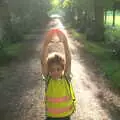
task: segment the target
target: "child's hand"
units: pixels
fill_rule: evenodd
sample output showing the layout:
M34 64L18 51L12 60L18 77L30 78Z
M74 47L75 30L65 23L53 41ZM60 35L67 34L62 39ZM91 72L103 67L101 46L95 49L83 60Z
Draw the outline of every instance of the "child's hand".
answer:
M45 36L45 42L46 40L45 44L49 44L53 37L55 33L55 30L53 29L49 31L48 31Z
M61 42L66 43L67 41L67 39L64 32L58 29L56 31L59 38Z
M53 29L49 31L48 31L46 36L48 37L52 37L55 33L55 30Z
M50 39L47 39L47 43L48 43L53 39L51 38L55 35L53 34L57 34L57 35L59 38L60 42L64 43L65 45L67 43L67 39L64 32L59 29L52 29L47 33L46 37Z

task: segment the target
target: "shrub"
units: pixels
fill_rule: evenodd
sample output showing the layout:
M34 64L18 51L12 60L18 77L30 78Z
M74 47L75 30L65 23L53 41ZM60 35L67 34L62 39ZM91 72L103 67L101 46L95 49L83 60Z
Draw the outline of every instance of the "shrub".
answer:
M107 45L111 48L113 52L112 51L112 56L114 56L120 59L120 28L118 27L114 27L106 26L105 37L105 41Z
M23 28L21 22L23 21L18 17L14 15L11 15L11 16L10 20L6 21L6 24L4 26L3 41L4 40L8 42L13 43L17 42L21 40L23 40L24 36L23 38L23 31L24 33Z

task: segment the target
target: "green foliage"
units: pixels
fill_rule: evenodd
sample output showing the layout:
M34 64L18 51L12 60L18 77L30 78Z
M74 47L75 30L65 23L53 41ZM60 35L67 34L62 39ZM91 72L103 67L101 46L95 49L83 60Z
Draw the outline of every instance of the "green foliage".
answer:
M74 30L73 28L71 31L75 39L79 39L80 38L80 34L75 31Z
M107 25L112 25L113 23L113 16L109 15L107 15L107 20L106 21ZM116 13L115 20L115 25L119 25L120 27L120 16L116 16L118 15Z
M115 72L112 76L113 82L114 87L116 87L120 88L120 67L119 70Z
M13 58L17 58L17 57L22 49L22 45L20 45L22 40L24 40L24 35L29 32L34 28L38 27L39 25L39 28L43 28L43 24L44 26L48 19L47 14L47 12L50 8L49 0L10 0L7 5L4 9L7 11L7 15L5 20L3 22L3 31L2 40L0 40L0 62L1 64L8 61L12 60Z
M113 86L114 87L120 88L120 66L119 61L115 60L108 60L104 61L101 61L100 66L102 71L104 71L104 73L107 78L113 80L111 81Z
M20 26L20 22L19 21L16 23L11 21L9 22L8 22L5 24L4 29L3 40L10 43L13 43L23 40L23 33L22 26Z
M96 57L97 63L98 63L102 73L109 79L110 79L113 86L116 87L120 88L120 80L119 82L120 78L120 65L118 60L114 59L111 60L111 49L110 49L106 46L104 44L104 46L99 43L95 43L86 41L84 41L85 47L86 50L93 55L94 55L95 59Z
M56 8L57 7L59 6L60 2L59 0L52 0L51 2L52 6Z
M120 88L120 63L118 59L114 59L114 56L112 56L112 51L110 47L104 43L100 42L95 42L91 41L93 42L83 39L85 40L82 40L83 45L84 43L84 48L87 52L95 57L96 61L96 62L100 68L100 70L102 73L104 75L109 79L111 83L114 88ZM77 32L75 35L75 32L73 29L72 31L74 37L74 34L76 38L76 36ZM77 35L80 39L81 38L81 34L80 34L78 35Z
M105 12L107 12L107 16L109 16L113 17L113 10L110 11L109 9L108 11ZM116 17L120 16L120 11L118 10L117 9L115 13Z
M4 50L8 55L13 57L17 57L20 52L22 49L23 45L20 43L16 43L18 44L12 44L8 46L5 48L4 49Z
M113 57L114 57L118 59L120 59L120 28L118 27L119 28L115 27L117 28L113 27L109 27L109 25L106 29L105 34L105 41L108 46L109 46L110 49L111 47Z
M99 57L99 60L103 59L107 59L105 60L110 59L111 59L111 49L106 48L103 44L100 43L87 41L85 39L84 45L85 43L85 48L90 51L88 51L88 52L95 55L98 59ZM107 53L107 57L106 55Z
M9 15L8 19L5 22L4 26L4 30L3 39L7 42L16 42L20 41L24 39L24 34L28 32L33 28L34 28L39 25L41 27L47 20L47 12L49 8L49 3L48 1L40 0L41 1L37 0L10 0L12 1L8 1Z
M64 7L69 8L71 5L72 7L73 1L71 0L64 0L63 4L63 8L66 8Z
M74 3L73 6L76 7L80 8L80 9L89 11L90 9L90 11L95 8L93 8L94 4L94 0L76 0L72 3Z
M120 38L120 33L119 35L120 31L120 28L118 27L106 26L105 34L106 38L106 40L105 38L106 42L114 42L119 40Z
M9 62L14 59L17 59L22 51L23 49L23 44L18 43L14 44L9 44L9 45L4 43L4 48L0 50L0 65L3 65Z
M114 1L115 0L95 0L97 5L99 6L103 6L105 9L109 9L107 8L111 9L113 5Z
M114 2L114 0L66 0L64 1L64 5L65 7L72 6L74 8L84 10L82 11L86 11L91 15L95 14L94 13L94 9L96 3L97 6L101 6L105 9L107 9L110 8L108 9L112 8L112 6Z

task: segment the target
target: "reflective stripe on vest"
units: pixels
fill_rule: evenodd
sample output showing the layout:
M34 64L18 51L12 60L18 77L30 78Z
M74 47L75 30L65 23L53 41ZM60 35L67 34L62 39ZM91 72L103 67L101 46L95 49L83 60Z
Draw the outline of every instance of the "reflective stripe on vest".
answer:
M64 108L48 108L47 111L52 114L59 114L70 111L73 107L72 105Z
M66 102L70 100L72 98L68 96L65 96L63 97L56 98L52 97L46 97L46 100L49 102L55 103Z
M49 117L57 118L64 117L71 115L74 111L74 107L73 100L70 90L70 88L68 82L64 79L59 80L55 80L51 79L49 82L48 86L47 87L46 94L45 92L46 96L46 99L45 97L46 103L46 115Z

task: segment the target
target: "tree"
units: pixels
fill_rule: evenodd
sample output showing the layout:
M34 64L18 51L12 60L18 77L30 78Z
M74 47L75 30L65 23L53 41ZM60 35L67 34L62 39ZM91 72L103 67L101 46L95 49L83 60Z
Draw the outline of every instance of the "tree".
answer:
M11 0L7 2L7 7L8 8L4 9L8 11L8 15L7 19L4 20L4 32L3 39L8 40L12 42L15 42L23 39L23 37L24 33L28 32L34 27L38 26L42 27L43 24L44 26L46 19L47 21L47 11L48 11L50 7L49 0L18 0Z
M73 7L71 8L76 8L77 10L77 14L80 19L82 19L79 17L82 17L82 13L87 13L85 14L87 18L87 19L84 24L86 24L86 28L87 26L87 22L90 20L94 19L95 21L94 20L95 24L94 30L96 37L96 39L99 40L103 39L104 35L104 9L106 9L111 8L114 2L114 0L73 0L75 1L70 1L72 2L71 6ZM74 15L73 13L72 15ZM74 19L74 16L73 17Z
M119 9L120 11L120 1L118 0L114 2L113 7L113 22L112 26L115 26L115 14L117 9Z

